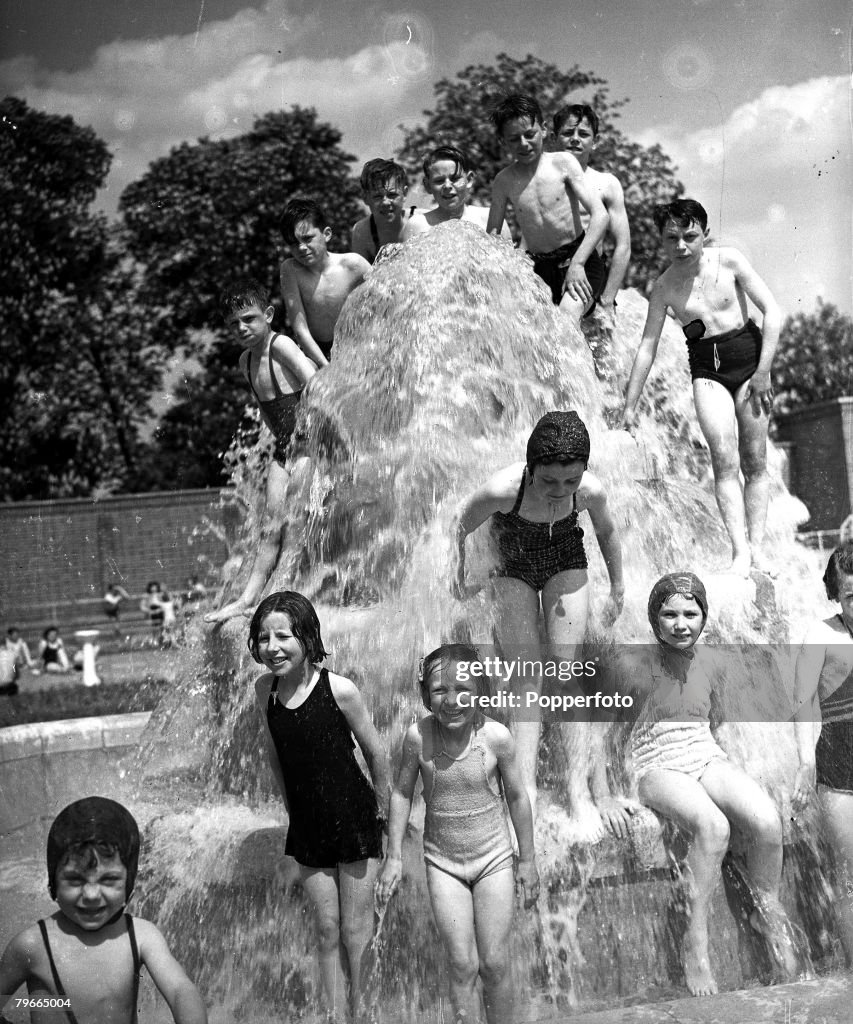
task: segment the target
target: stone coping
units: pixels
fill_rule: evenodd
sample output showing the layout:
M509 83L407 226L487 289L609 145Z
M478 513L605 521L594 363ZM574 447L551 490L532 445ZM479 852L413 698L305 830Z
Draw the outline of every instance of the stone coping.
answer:
M120 748L138 745L151 715L150 711L115 715L101 716L13 726L0 729L0 762L8 762L57 753L85 750Z

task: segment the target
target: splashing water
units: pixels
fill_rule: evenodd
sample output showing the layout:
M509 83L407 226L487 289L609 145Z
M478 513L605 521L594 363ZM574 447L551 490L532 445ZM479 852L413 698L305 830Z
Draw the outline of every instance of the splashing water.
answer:
M592 434L591 468L602 481L621 534L627 594L617 633L622 642L649 642L645 599L653 579L678 567L693 567L708 585L715 639L737 644L765 640L769 627L801 637L804 623L818 613L815 559L792 541L804 509L781 485L779 456L770 452L774 481L769 530L783 574L773 589L774 608L756 592L757 584L714 571L727 563L728 543L716 510L707 452L693 414L686 357L677 331L667 326L639 424L639 443L606 425L618 399L596 375L589 346L558 309L522 254L467 223L457 221L415 239L376 268L346 303L337 327L334 360L315 380L302 402L314 459L309 516L290 509L286 547L270 589L297 589L318 602L332 668L356 681L391 752L421 707L414 673L418 657L444 640L464 636L488 643L491 629L483 594L461 607L449 594L451 521L460 501L497 469L521 460L534 422L547 410L577 408ZM189 641L199 653L198 669L157 713L157 733L194 746L205 787L182 780L167 799L188 809L161 816L150 826L143 881L146 900L205 992L243 1019L272 1006L286 1017L305 1015L316 999L306 907L282 854L281 809L272 792L252 683L257 670L246 653L244 621L206 632L195 622ZM631 847L642 884L608 885L596 851L570 851L564 810L546 797L537 818L537 845L548 890L538 918L524 918L514 939L520 996L544 992L553 1004L672 989L662 948L672 949L670 873L642 874L641 838ZM389 1020L439 1021L444 964L429 910L418 838L406 842L407 877L375 938L375 993ZM726 745L774 794L788 820L786 799L796 762L790 727L743 724L729 727ZM625 381L645 316L645 301L635 293L623 294L613 354L615 380ZM237 453L237 499L247 510L261 507L262 465L255 453ZM595 545L589 542L592 632L608 590L605 567ZM257 517L251 516L227 574L257 543ZM484 582L490 553L483 544L470 569ZM748 667L737 685L758 687L757 669ZM603 950L599 964L584 963L580 948Z

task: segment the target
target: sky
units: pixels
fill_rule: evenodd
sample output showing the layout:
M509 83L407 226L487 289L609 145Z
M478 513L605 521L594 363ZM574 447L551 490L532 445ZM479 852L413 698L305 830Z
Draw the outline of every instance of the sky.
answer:
M627 0L427 0L411 7L346 0L264 0L0 0L0 87L38 109L71 116L94 129L113 152L112 170L98 203L111 214L125 185L141 176L150 162L181 142L244 133L259 114L296 103L311 106L343 132L343 146L361 161L392 154L402 138L399 125L415 125L433 104L433 83L473 63L491 63L502 50L517 58L530 53L566 69L576 64L608 81L611 99L629 98L618 125L625 134L644 144L659 143L673 160L687 193L707 207L714 238L742 249L768 283L786 313L811 312L818 297L853 312L851 209L853 178L851 135L851 7L848 0Z

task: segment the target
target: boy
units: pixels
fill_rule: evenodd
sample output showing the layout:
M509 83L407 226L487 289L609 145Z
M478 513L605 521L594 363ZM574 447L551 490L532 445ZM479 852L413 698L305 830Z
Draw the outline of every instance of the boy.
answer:
M547 153L543 151L547 132L540 107L535 99L515 94L507 97L493 112L492 119L500 138L514 161L499 173L494 180L487 229L491 233L499 232L504 222L507 202L513 205L518 223L534 262L534 270L550 287L554 304L568 312L578 326L582 317L591 311L605 285L606 267L595 249L607 228L607 214L599 196L590 186L578 161L569 153ZM589 214L589 224L585 234L581 225L578 201Z
M733 548L732 573L748 579L751 568L775 575L762 551L769 495L769 478L766 465L766 443L773 398L770 370L781 326L781 312L768 288L738 249L707 247L707 212L693 199L678 199L655 209L654 219L671 265L654 284L642 339L633 364L622 415L622 425L631 431L635 423L637 404L655 357L668 306L684 328L693 385L693 398L700 426L710 450L717 502ZM748 317L747 296L763 314L762 331ZM742 471L746 483L742 492L738 472Z
M251 574L240 597L219 610L205 615L205 622L217 622L249 612L258 599L277 562L283 541L284 510L288 502L296 500L307 477L308 457L288 449L295 430L297 406L304 388L316 372L315 366L290 338L274 331L272 327L274 312L265 289L256 281L250 279L239 283L221 296L221 305L228 324L245 347L238 364L255 397L263 420L275 438L273 457L268 470L260 540Z
M18 627L12 626L7 629L7 634L5 646L14 653L16 665L19 667L23 665L32 670L36 668L36 664L31 655L28 645L21 636Z
M1 1007L22 984L26 983L30 999L46 999L63 1008L30 1012L34 1024L65 1018L72 1024L128 1024L135 1023L140 970L144 966L168 1004L176 1024L206 1024L206 1011L199 993L171 953L161 932L151 923L123 912L134 885L139 853L139 832L133 816L120 804L103 797L90 797L68 805L55 819L47 839L48 886L59 908L52 916L18 933L9 943L0 961Z
M294 199L287 204L281 223L282 233L292 252L292 257L282 263L280 276L282 293L296 343L318 367L327 366L333 344L335 324L346 298L363 280L370 267L366 259L356 253L333 254L326 249L332 233L322 208L312 199Z
M371 213L357 222L352 229L352 250L372 264L380 248L385 245L400 242L406 218L405 199L408 189L406 170L392 161L381 159L373 159L364 164L360 178L363 199ZM415 207L409 209L409 218L413 215Z

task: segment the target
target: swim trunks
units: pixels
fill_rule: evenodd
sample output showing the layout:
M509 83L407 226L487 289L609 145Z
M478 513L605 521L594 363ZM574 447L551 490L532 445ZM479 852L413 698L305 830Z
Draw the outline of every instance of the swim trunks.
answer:
M822 728L815 752L817 782L832 789L853 793L853 670L845 680L830 694L820 701Z
M559 305L562 300L565 280L568 264L586 236L584 232L572 242L550 252L542 253L529 253L533 260L533 268L536 274L542 278L551 290L553 304ZM592 313L604 289L608 271L607 264L597 251L593 250L586 262L584 269L593 294L593 301L583 315L587 317Z
M492 577L520 579L536 591L541 591L549 579L561 572L573 569L587 569L587 561L583 544L584 531L578 524L577 497L574 493L571 515L552 523L538 523L523 518L519 513L524 494L527 473L524 469L516 501L509 513L494 512L492 516L491 531L497 547L500 563L491 573Z
M490 875L512 866L513 855L502 795L491 788L486 769L486 751L484 739L474 730L467 750L456 759L440 750L432 757L433 779L429 794L424 793L426 808L423 836L425 862L470 886ZM433 750L440 748L440 739L434 717L425 720L424 729L431 729Z
M762 346L762 333L751 318L743 326L713 337L707 337L687 342L689 363L692 379L709 379L722 384L733 396L739 387L753 375L758 365Z
M382 830L374 790L356 761L352 734L347 720L335 701L329 682L328 671L324 668L306 700L298 708L288 709L276 698L278 679L274 680L267 705L267 721L282 771L287 799L289 822L285 851L305 867L332 868L341 863L351 863L382 856L381 838Z
M275 397L269 400L261 400L252 382L251 369L251 353L247 367L247 376L251 389L267 423L275 438L273 457L278 464L285 467L288 447L294 434L296 425L296 409L303 391L284 393L281 389L275 371L273 359L273 348L275 337L270 343L268 354L268 367ZM303 443L305 439L300 433L296 440Z

